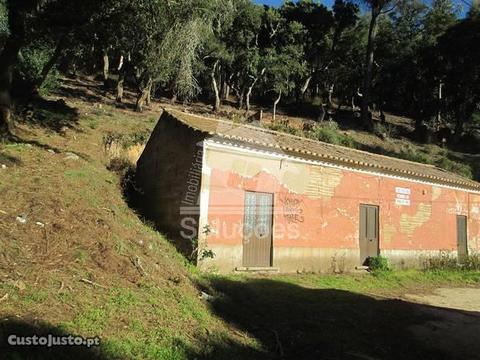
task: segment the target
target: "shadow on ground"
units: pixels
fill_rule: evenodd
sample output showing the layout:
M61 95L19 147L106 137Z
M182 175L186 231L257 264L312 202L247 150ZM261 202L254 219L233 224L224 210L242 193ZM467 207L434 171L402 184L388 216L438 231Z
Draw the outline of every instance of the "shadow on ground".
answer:
M47 323L31 320L20 319L13 316L0 319L0 358L7 360L17 360L21 359L30 360L112 360L137 358L142 358L143 354L132 354L128 355L108 350L108 339L100 339L100 345L87 347L82 345L72 346L13 346L9 343L9 339L13 334L17 337L47 337L51 334L53 336L75 336L72 334L66 333L59 328ZM222 341L205 338L201 339L202 335L197 339L202 348L194 348L180 340L175 343L175 351L166 352L175 354L175 359L226 359L230 360L239 359L255 359L258 352L246 346L236 342L227 340ZM149 353L149 358L154 359L153 354ZM164 359L159 353L159 358Z
M46 99L37 96L29 100L27 104L21 104L17 110L17 115L18 121L29 124L46 128L59 133L64 127L73 128L78 124L79 115L78 110L67 105L64 100L60 99L55 101Z
M97 82L84 79L71 79L65 78L61 80L61 84L60 88L56 89L55 92L56 95L68 98L80 99L84 101L94 103L98 102L102 103L105 99L106 92L102 89L100 84Z
M20 336L48 336L49 333L55 336L66 336L71 335L63 333L60 329L48 324L39 322L20 320L13 316L10 318L4 318L0 320L0 351L2 359L66 359L95 359L93 360L108 359L102 355L101 348L97 347L75 346L60 346L56 347L38 346L13 346L8 342L9 336L13 335Z
M22 164L22 161L18 158L4 153L0 152L0 164L7 166L12 166L17 165L17 166Z
M232 280L224 278L212 277L204 290L218 295L217 300L212 302L212 309L217 315L258 339L268 354L256 358L365 360L386 359L470 359L477 350L466 346L472 344L472 338L463 344L452 342L450 351L434 346L435 340L422 336L416 336L413 329L439 321L440 312L449 312L460 313L464 316L478 316L477 313L442 309L398 300L385 300L346 291L331 289L311 289L280 281L266 279ZM472 333L469 337L476 337L476 344L480 339L479 333ZM445 341L449 341L447 335Z

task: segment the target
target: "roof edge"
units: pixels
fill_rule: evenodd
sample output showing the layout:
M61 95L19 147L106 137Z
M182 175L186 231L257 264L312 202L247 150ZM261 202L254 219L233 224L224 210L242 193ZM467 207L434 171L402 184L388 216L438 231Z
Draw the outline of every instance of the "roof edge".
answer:
M163 108L163 112L171 116L184 125L196 131L211 135L216 135L226 139L235 140L260 146L292 152L305 155L315 156L320 158L327 162L339 162L351 166L356 166L362 168L378 169L394 173L409 179L409 176L427 180L441 184L454 184L466 190L480 190L480 183L462 176L437 167L433 165L425 164L369 152L331 144L294 135L244 124L237 124L241 127L245 127L254 130L276 135L285 136L314 143L319 143L334 148L340 148L359 153L373 155L388 159L395 159L396 161L408 163L436 169L448 173L453 174L466 181L457 181L432 175L426 175L421 173L365 162L357 161L336 156L321 154L306 150L302 150L276 144L264 143L241 137L224 134L217 132L206 131L190 124L180 117L182 114L195 117L199 119L206 119L229 125L236 124L230 121L207 117L195 114L183 112L175 109ZM175 113L180 115L179 117Z

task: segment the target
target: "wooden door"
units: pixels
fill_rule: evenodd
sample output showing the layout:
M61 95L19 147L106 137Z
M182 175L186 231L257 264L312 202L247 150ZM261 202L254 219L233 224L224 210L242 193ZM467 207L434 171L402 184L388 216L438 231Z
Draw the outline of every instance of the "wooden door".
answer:
M371 257L375 257L379 255L379 210L378 206L368 205L360 205L360 232L359 236L360 258L360 265L368 265L368 259Z
M465 216L457 216L457 242L458 260L461 264L463 262L465 258L468 254L467 233L467 217Z
M268 267L272 266L272 236L273 194L254 192L246 192L245 197L245 210L244 229L243 252L243 266L248 267Z

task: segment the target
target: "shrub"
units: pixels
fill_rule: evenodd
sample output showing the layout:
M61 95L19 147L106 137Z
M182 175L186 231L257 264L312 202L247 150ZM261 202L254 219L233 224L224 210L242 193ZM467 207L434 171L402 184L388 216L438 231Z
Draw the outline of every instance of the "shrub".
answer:
M50 60L53 50L44 44L39 44L27 47L22 50L22 60L19 65L18 71L20 76L25 83L32 84L36 84L40 81L43 68L46 63ZM49 74L39 90L40 94L47 94L59 87L59 73L54 67Z
M378 123L378 122L374 124L373 133L381 138L391 138L396 136L397 134L397 129L392 124L388 124Z
M429 164L433 164L433 159L427 154L423 152L417 151L413 149L407 148L409 149L403 150L400 152L399 157L405 160L407 160L420 163Z
M267 125L268 129L275 131L287 133L294 135L300 136L304 136L303 135L302 131L293 127L288 124L289 123L284 121L282 122L277 122Z
M465 256L459 264L458 258L446 252L442 252L439 256L432 257L427 260L425 266L426 270L455 270L476 271L480 271L480 253L477 253Z
M128 172L132 165L128 159L121 157L116 157L112 158L106 168L110 171L121 174Z
M463 164L455 162L451 160L446 157L443 157L435 164L439 167L445 170L453 172L463 176L470 179L473 179L473 172L472 167L466 164Z
M457 258L451 255L450 253L442 251L438 256L431 257L426 260L425 266L426 270L454 270L458 269L458 265Z
M149 133L145 131L139 131L131 134L125 134L114 132L107 132L103 137L102 141L104 149L104 152L108 159L117 161L120 159L127 161L134 166L142 153L149 136Z
M312 99L311 104L314 106L321 106L323 103L323 99L321 97L317 96L316 96Z
M329 124L325 126L317 126L307 134L310 138L328 143L353 148L357 148L355 140L351 137L347 135L341 133L338 129L338 124L335 122L329 122Z
M368 261L369 267L369 269L373 272L387 272L392 270L392 269L387 258L382 256L378 256L376 257L370 257Z
M7 37L9 32L8 23L8 18L6 6L4 2L0 2L0 41L2 41Z
M466 270L479 271L480 269L480 253L475 253L477 254L472 254L465 257L463 260L461 265L462 269Z

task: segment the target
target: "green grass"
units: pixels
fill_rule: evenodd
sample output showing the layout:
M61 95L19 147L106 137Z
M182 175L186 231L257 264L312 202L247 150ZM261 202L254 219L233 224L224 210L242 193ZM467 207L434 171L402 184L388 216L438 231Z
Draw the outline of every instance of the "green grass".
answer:
M412 270L392 271L378 271L371 274L359 276L349 275L325 275L321 276L311 275L280 276L275 278L277 280L299 285L321 289L338 289L356 292L375 291L383 292L384 290L403 291L407 289L429 288L443 286L453 286L480 285L480 272L444 270L426 271L411 269Z
M80 265L84 265L86 262L90 257L87 250L80 248L79 248L75 250L75 256L74 254L75 261L77 261Z
M78 333L93 335L101 333L105 328L110 317L109 313L106 309L98 307L91 307L81 311L70 323L66 324L66 327L76 329Z
M43 302L47 300L49 296L48 292L44 290L29 290L23 295L22 299L25 304L30 305L35 305Z

